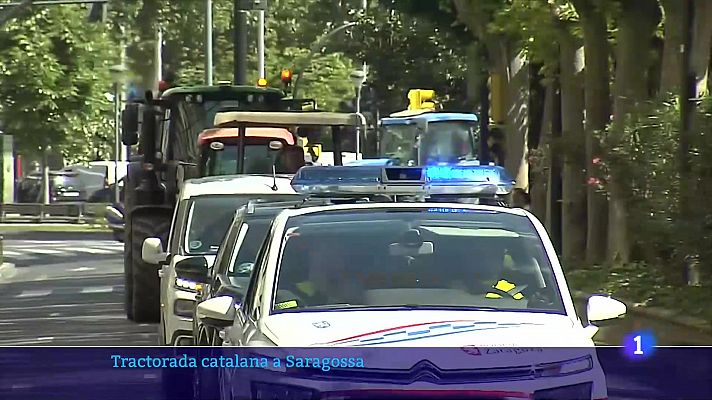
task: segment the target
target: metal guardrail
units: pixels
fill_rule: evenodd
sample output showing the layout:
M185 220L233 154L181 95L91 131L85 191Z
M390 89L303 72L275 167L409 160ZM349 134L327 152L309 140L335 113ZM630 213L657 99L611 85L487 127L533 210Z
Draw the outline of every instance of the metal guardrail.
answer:
M55 222L76 223L80 224L93 222L103 217L104 211L108 205L103 203L62 203L46 204L24 203L14 203L10 204L0 204L0 223L20 223L24 222L39 223L50 223Z

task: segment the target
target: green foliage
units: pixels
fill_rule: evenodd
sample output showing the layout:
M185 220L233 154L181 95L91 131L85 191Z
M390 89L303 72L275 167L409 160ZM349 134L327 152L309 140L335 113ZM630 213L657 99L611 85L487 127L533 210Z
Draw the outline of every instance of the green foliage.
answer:
M568 34L567 30L571 30L575 25L569 22L575 22L577 18L576 14L569 2L565 0L538 1L534 2L526 0L514 0L505 3L494 13L494 17L488 28L492 34L508 37L511 42L532 62L544 65L544 74L555 72L559 57L557 44L561 39L562 34Z
M76 6L64 6L44 9L31 15L25 15L10 23L0 37L0 97L1 117L6 132L15 135L18 150L24 154L36 153L40 147L49 145L74 160L93 158L97 152L101 154L110 148L106 146L106 138L113 137L113 105L106 95L111 92L111 80L108 67L113 64L115 47L105 26L86 23L86 10Z
M635 116L623 127L624 133L622 141L615 145L602 138L606 156L600 165L601 182L605 188L606 176L613 175L627 186L629 219L634 240L640 250L639 257L648 261L668 263L675 260L679 263L686 254L699 254L706 260L712 260L709 243L712 238L712 225L708 216L712 215L711 189L712 175L708 160L712 157L712 138L708 133L712 128L712 100L707 98L700 105L690 150L691 175L694 179L690 193L681 193L679 154L679 104L675 99L648 105L643 109L636 110ZM680 202L683 196L687 198L694 213L692 220L683 220L680 208Z
M407 90L415 88L434 89L440 99L446 106L455 105L461 108L466 99L466 80L467 62L461 36L448 25L444 26L430 20L421 18L399 10L393 4L385 4L377 11L362 17L359 22L360 37L364 40L345 43L345 53L364 60L369 64L369 84L374 88L377 98L377 103L383 114L405 109L407 105Z

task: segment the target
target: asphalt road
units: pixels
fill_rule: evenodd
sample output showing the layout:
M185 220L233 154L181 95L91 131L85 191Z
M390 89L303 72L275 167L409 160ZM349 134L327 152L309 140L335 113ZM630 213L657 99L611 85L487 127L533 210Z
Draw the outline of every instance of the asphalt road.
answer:
M95 234L73 235L62 241L57 234L39 235L35 233L32 239L23 239L5 235L4 247L5 262L16 263L15 268L3 270L0 274L0 345L103 346L136 346L153 345L157 343L157 328L155 324L136 324L126 319L124 308L122 245Z

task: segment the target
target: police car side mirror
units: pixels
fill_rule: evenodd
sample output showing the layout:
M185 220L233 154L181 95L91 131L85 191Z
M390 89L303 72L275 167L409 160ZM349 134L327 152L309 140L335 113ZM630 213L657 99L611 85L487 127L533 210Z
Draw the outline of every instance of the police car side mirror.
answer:
M620 318L626 314L627 308L625 304L620 301L607 296L597 295L593 295L588 299L587 308L587 318L589 322L609 321Z
M232 296L220 296L205 301L198 304L196 311L197 316L201 322L207 326L216 327L214 328L222 329L232 325L236 315L237 306Z

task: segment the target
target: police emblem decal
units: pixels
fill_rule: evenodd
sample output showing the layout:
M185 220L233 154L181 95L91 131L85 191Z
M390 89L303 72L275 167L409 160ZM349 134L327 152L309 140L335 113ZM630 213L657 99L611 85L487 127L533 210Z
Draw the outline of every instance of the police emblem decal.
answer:
M326 321L320 321L318 322L314 322L313 325L314 326L317 328L325 328L330 327L330 324Z

